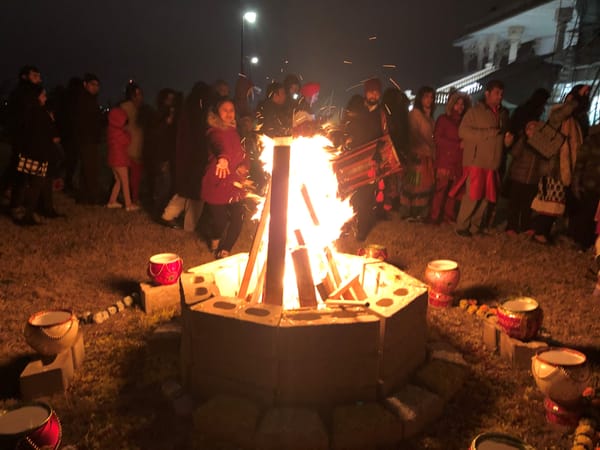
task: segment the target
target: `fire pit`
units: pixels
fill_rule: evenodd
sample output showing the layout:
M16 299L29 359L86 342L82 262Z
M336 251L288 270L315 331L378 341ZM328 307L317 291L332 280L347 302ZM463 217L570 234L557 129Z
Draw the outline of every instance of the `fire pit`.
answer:
M272 183L250 252L238 254L190 269L183 274L181 367L184 384L197 397L204 398L219 394L239 395L267 405L318 406L360 401L369 401L386 396L403 386L416 368L424 362L426 355L426 329L427 289L424 284L391 265L379 260L335 252L326 239L330 228L337 233L347 218L325 214L338 206L322 206L320 201L332 202L336 195L323 191L330 184L321 175L313 173L308 177L318 184L318 196L305 179L295 186L294 148L291 165L289 143L280 143L273 152ZM304 147L301 158L312 161L311 167L329 167L330 154L325 162L320 162ZM295 214L288 214L288 204L294 204ZM343 205L337 211L350 209Z

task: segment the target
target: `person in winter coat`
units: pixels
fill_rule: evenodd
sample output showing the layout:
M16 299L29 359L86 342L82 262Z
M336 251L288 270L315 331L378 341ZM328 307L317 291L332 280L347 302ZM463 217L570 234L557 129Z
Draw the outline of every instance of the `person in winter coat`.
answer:
M448 194L453 197L465 185L466 191L462 199L456 223L456 233L462 237L471 237L473 233L484 233L483 218L489 203L495 205L499 183L499 176L498 172L503 156L504 148L512 145L514 137L508 130L508 112L502 105L504 86L500 80L492 80L487 83L484 93L484 99L468 110L463 119L459 128L459 135L463 142L463 174Z
M542 158L537 151L528 144L527 139L532 136L536 128L543 124L535 120L529 122L511 150L512 161L509 170L509 182L508 205L506 234L512 237L523 232L531 236L533 232L531 220L531 204L538 190L540 164L542 163Z
M433 161L435 150L435 145L433 137L434 129L434 122L433 118L435 95L433 88L425 86L420 88L415 99L414 107L409 114L410 136L410 152L413 157L413 162L407 166L403 179L403 186L400 201L402 216L410 221L422 221L429 216L430 204L434 186L434 174Z
M455 208L456 202L454 197L449 197L448 193L451 187L462 175L462 142L458 133L460 123L466 111L470 106L470 101L468 96L458 91L450 95L447 103L445 113L437 119L434 130L435 152L434 166L435 172L435 189L432 201L430 219L431 223L451 222L455 220Z
M12 216L17 224L26 226L40 224L41 220L36 213L44 185L49 163L57 158L57 145L60 141L59 135L53 119L45 107L47 98L45 89L40 85L33 87L33 92L39 102L30 109L28 118L23 124L24 137L20 143L20 149L16 166L17 176L13 190L11 209L16 213ZM53 204L48 204L44 207L50 211L54 211Z
M183 230L190 232L195 231L203 209L200 196L202 179L208 159L207 141L206 132L207 128L206 119L212 95L210 86L203 82L197 82L185 100L177 126L175 149L174 193L158 221L169 228L180 228L177 218L184 212Z
M134 211L140 208L132 202L130 190L129 175L129 169L131 162L128 152L129 147L131 143L131 136L129 131L127 114L121 107L116 107L111 109L108 115L107 141L108 151L107 157L109 166L113 170L114 182L106 208L120 208L124 205L118 202L118 197L121 190L126 211Z
M552 228L557 217L561 217L566 212L567 190L573 180L573 174L577 160L579 149L583 141L583 132L578 118L581 112L581 108L589 106L589 99L590 85L576 85L566 97L564 103L554 108L549 115L548 122L552 127L560 131L566 138L559 151L556 155L548 160L544 160L540 165L540 173L541 177L537 194L532 203L532 208L537 214L533 222L534 233L533 237L534 241L543 244L550 244Z
M230 100L222 100L216 106L215 111L209 112L207 121L209 126L207 133L208 140L209 156L207 167L202 182L201 196L204 201L210 221L209 232L210 246L216 258L228 257L241 231L244 218L244 205L242 201L245 197L244 184L249 172L248 161L240 140L236 127L234 103Z

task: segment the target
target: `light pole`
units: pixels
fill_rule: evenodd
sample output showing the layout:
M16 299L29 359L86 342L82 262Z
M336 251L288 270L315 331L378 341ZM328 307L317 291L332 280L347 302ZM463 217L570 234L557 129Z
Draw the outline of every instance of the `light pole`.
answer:
M241 40L240 45L241 49L240 66L240 73L244 74L244 34L245 22L251 23L251 24L255 23L257 15L254 11L249 11L244 13L242 18L241 33Z

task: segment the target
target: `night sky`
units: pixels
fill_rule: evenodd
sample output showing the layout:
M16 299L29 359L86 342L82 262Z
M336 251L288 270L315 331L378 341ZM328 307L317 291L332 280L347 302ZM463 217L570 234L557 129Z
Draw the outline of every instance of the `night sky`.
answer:
M461 50L452 47L452 41L461 35L468 24L481 20L499 0L334 0L306 1L268 0L249 2L234 0L193 1L173 0L107 0L93 1L57 0L5 0L0 21L0 37L2 56L0 60L0 95L5 96L15 80L19 67L25 63L39 66L46 85L66 84L70 77L89 71L96 73L102 81L101 100L114 102L120 99L123 86L131 77L139 82L152 102L158 88L169 86L186 93L197 79L210 83L221 77L233 86L240 64L240 37L242 12L251 9L258 13L257 23L245 27L246 54L259 56L260 64L251 68L251 76L257 86L264 87L272 77L280 81L287 72L300 74L303 80L322 82L321 99L334 95L334 103L343 104L353 93L362 93L361 89L347 89L374 74L386 80L391 77L405 89L415 90L422 84L438 85L462 71ZM396 65L396 69L382 68L384 64Z

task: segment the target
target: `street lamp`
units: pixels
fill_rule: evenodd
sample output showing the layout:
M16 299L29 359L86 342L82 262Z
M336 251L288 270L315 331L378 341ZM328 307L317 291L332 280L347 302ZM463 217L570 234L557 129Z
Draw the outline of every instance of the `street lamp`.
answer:
M258 64L259 60L259 58L255 56L254 56L250 58L250 63L254 65Z
M241 43L240 48L241 46L240 69L240 73L244 74L244 34L245 22L252 24L256 22L257 15L256 12L249 11L244 13L242 18L241 35Z

